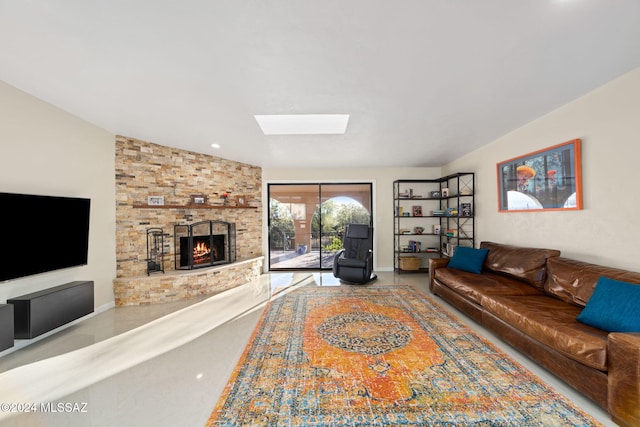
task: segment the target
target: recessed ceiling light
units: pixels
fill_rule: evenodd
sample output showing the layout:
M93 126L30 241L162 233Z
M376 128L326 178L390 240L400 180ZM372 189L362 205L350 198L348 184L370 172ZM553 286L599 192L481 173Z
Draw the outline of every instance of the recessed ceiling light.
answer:
M212 147L216 149L222 148L221 147L221 145L216 143L212 143L214 144L211 144L211 148Z
M265 135L309 135L332 134L345 134L349 118L349 114L293 114L291 115L255 115L256 120Z

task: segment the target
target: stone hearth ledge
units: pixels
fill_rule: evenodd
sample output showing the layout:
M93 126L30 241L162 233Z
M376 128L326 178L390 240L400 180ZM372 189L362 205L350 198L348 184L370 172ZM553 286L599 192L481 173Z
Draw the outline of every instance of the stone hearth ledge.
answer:
M153 273L149 276L123 277L114 279L114 293L116 306L146 305L186 300L202 296L210 296L241 285L256 279L263 273L264 256L217 266L190 270L171 270L164 273Z

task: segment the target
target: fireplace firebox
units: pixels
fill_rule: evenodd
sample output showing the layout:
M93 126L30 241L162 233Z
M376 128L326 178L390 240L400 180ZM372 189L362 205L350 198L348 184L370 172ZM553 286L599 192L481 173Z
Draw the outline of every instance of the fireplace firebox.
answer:
M221 221L203 221L191 224L179 224L174 226L175 256L175 269L191 269L235 262L235 224Z

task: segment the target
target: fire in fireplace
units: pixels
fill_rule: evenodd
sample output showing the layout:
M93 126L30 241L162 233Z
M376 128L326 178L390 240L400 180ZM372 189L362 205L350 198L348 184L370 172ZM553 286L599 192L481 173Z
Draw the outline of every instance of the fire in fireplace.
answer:
M206 262L210 260L212 251L212 249L206 241L199 240L198 237L194 238L193 251L193 256L194 264L198 264L202 262ZM218 252L213 250L215 256Z
M175 269L189 269L221 264L231 263L235 261L235 225L230 223L219 221L206 221L187 225L176 225L175 230L176 252L175 250L176 264Z
M210 265L215 262L225 260L225 235L209 235L205 236L180 237L180 267L188 266L192 260L193 266L206 265ZM191 252L191 261L189 256Z

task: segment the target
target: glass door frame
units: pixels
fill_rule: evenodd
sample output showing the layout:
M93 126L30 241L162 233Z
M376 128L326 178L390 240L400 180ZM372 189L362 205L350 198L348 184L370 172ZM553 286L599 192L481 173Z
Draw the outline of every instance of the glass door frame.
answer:
M374 224L374 198L375 190L374 182L361 180L352 181L310 181L266 182L267 206L266 212L267 230L267 265L269 271L314 270L331 270L333 255L328 259L322 259L328 252L323 252L323 248L333 236L327 236L323 230L323 213L320 208L325 201L340 197L350 198L365 208L368 214L369 226ZM314 187L312 197L302 195L291 192L291 197L285 199L289 205L287 210L291 213L295 231L289 229L284 233L274 228L272 222L272 196L276 187L288 188L292 189L296 186L303 187ZM296 257L310 253L314 252L311 263L281 262L280 259ZM320 222L317 226L317 234L313 230L313 219ZM332 188L342 188L337 191L325 191ZM276 256L275 251L281 251L281 257ZM357 186L366 186L358 190ZM301 203L293 203L294 199ZM317 251L317 261L314 259ZM281 233L283 236L274 236ZM279 243L274 245L276 239ZM337 236L342 240L342 236Z

